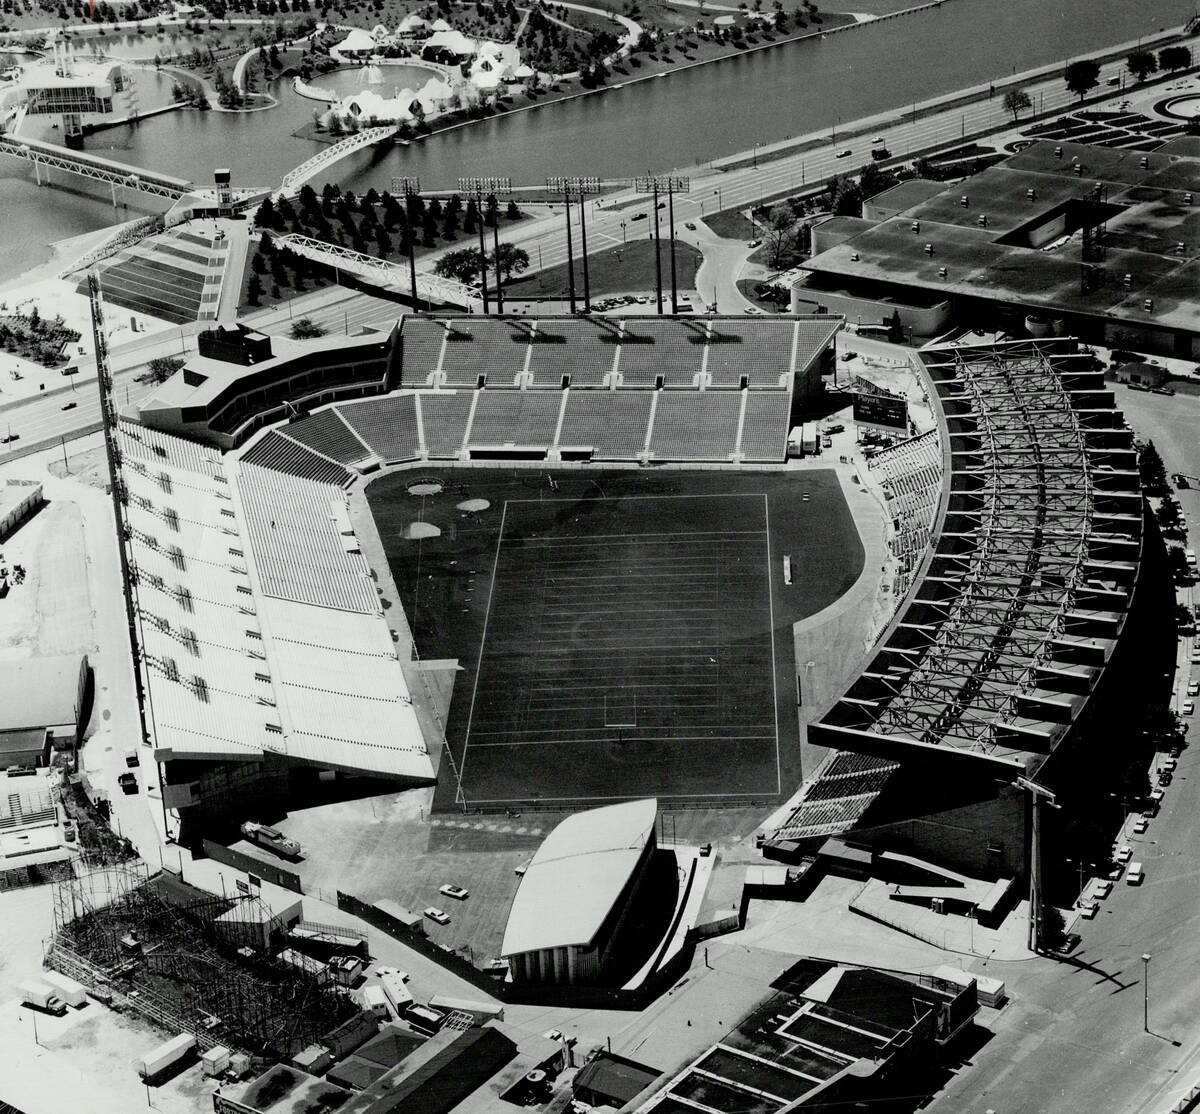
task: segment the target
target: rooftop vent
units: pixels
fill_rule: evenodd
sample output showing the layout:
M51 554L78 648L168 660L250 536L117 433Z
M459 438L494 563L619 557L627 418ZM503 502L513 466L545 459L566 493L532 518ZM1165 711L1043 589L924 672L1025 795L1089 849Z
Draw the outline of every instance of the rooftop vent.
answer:
M1055 157L1061 158L1063 154L1063 150L1061 146L1055 146L1054 151Z
M1026 195L1027 199L1032 201L1036 199L1036 189L1031 187L1026 190Z
M939 277L946 278L948 273L946 266L941 266L938 270Z
M962 195L960 198L960 205L965 208L969 207L969 197L966 195Z
M1154 303L1152 298L1145 298L1143 304L1144 309L1148 312L1152 312L1154 307Z
M1142 156L1139 161L1139 166L1143 169L1147 169L1149 166L1149 160L1147 156Z
M1122 280L1124 287L1129 288L1132 286L1132 277L1131 273L1125 273Z
M853 251L850 256L851 261L859 261L860 256L858 251Z
M986 214L981 214L977 219L977 224L982 227L987 227L988 223L988 219Z
M914 233L920 233L920 222L917 220L913 220L911 224L911 231Z
M933 256L933 247L932 243L927 242L924 246L923 250L926 255Z

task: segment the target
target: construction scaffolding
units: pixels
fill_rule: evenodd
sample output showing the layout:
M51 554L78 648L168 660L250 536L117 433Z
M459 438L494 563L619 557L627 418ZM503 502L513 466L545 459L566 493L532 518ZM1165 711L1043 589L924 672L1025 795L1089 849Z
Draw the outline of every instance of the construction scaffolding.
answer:
M46 964L84 983L98 999L139 1014L170 1033L185 1031L194 1034L203 1049L221 1045L262 1057L287 1059L357 1012L354 1003L319 980L278 960L275 954L283 945L287 928L254 891L218 897L197 889L170 872L151 874L144 863L136 861L87 872L54 887L54 932L47 954Z

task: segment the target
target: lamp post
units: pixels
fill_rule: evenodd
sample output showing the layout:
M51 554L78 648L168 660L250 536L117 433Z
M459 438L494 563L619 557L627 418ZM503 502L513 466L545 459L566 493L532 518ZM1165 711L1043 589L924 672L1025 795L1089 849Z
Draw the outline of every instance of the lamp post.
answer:
M590 293L586 233L586 212L585 195L598 193L600 189L600 178L593 176L560 175L548 177L546 181L547 190L563 195L566 220L569 300L571 314L576 313L573 249L571 231L571 208L573 195L579 202L584 312L590 308Z
M1027 777L1018 777L1015 781L1016 786L1027 791L1030 795L1031 813L1030 874L1030 950L1037 953L1041 946L1043 916L1041 854L1041 805L1044 798L1051 807L1057 807L1055 793Z
M1148 977L1148 966L1152 956L1148 953L1143 953L1141 957L1144 968L1144 976L1143 980L1144 990L1144 1031L1149 1033L1148 1020L1148 1000L1149 996Z
M415 258L415 226L411 198L419 196L420 184L419 178L411 176L398 176L391 179L393 196L398 193L404 197L407 226L407 236L411 293L414 309L419 311Z
M645 175L635 179L635 188L638 193L648 193L653 197L654 211L654 227L657 297L657 314L662 315L663 309L660 246L660 230L658 200L660 192L666 192L668 200L668 217L671 247L670 252L672 314L678 314L673 204L674 193L690 193L690 177L669 175Z
M459 192L471 195L476 199L479 216L479 239L481 290L484 314L489 314L489 302L487 282L487 271L486 248L484 236L484 197L506 191L511 191L511 178L506 176L469 176L459 178ZM502 308L502 300L499 265L498 232L495 238L496 248L493 264L496 278L498 310Z

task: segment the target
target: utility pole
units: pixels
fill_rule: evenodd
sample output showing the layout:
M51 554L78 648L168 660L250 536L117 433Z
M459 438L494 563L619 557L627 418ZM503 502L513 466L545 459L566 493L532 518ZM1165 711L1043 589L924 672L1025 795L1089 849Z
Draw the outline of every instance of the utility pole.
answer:
M400 193L404 197L406 221L411 294L414 310L419 310L420 303L418 296L415 257L415 238L416 234L415 223L412 217L412 209L411 198L419 196L420 188L419 178L411 176L392 177L392 194Z
M475 198L479 215L479 241L481 290L484 314L489 314L489 300L487 282L487 269L486 248L484 234L484 198L489 195L497 195L502 192L511 192L511 178L506 176L469 176L459 178L459 191L470 195ZM497 239L497 255L494 261L497 277L497 286L499 286L499 276L498 241Z
M1040 948L1042 936L1043 918L1041 852L1041 804L1044 799L1051 807L1057 808L1056 794L1028 777L1018 777L1014 784L1030 793L1031 811L1030 886L1030 949L1036 953Z
M548 177L546 181L547 190L563 196L566 221L566 234L568 258L568 285L570 313L577 313L571 221L572 196L579 200L583 282L584 290L584 313L590 308L590 289L587 256L586 226L585 222L586 208L585 196L600 192L600 179L595 176L561 175Z
M666 193L668 201L668 220L671 243L670 265L671 269L671 302L673 315L678 313L677 286L675 258L675 236L673 206L674 193L690 193L690 177L675 175L648 175L634 179L637 192L651 194L654 206L654 227L657 299L657 312L662 315L662 284L658 206L659 193Z
M1150 1032L1148 1024L1148 1000L1149 996L1148 975L1148 966L1152 956L1148 953L1143 953L1141 957L1144 968L1144 976L1143 980L1144 988L1144 1031L1148 1033Z

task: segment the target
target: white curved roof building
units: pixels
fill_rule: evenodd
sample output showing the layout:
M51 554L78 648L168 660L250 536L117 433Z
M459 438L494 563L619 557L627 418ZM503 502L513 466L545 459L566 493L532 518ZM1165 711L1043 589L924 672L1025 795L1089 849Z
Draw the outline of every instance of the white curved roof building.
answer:
M657 800L645 799L598 808L569 816L548 835L526 869L511 908L501 950L517 980L572 983L600 979L616 933L648 865L656 843Z

